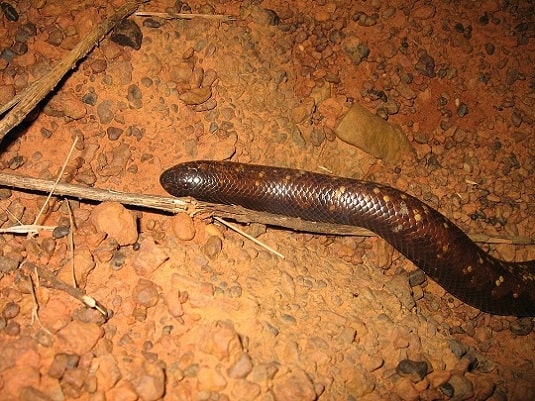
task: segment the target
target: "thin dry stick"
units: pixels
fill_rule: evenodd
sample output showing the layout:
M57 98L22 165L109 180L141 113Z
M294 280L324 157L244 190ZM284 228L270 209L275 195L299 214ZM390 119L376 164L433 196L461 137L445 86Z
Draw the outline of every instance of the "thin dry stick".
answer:
M24 270L29 275L30 275L35 273L39 279L39 283L44 287L53 288L67 293L89 307L95 309L102 314L105 318L109 318L109 312L104 306L91 296L86 295L84 291L71 286L55 277L50 271L35 264L28 261L27 263L21 264L20 268Z
M284 255L275 250L257 239L248 234L236 226L232 224L229 223L223 219L218 217L214 217L214 219L227 227L241 235L263 248L274 254L282 259L285 259Z
M71 271L73 286L78 288L78 285L75 274L74 253L74 232L73 234L74 228L74 220L72 210L70 206L70 202L67 198L66 203L65 203L68 211L70 227L69 232L69 248L71 260Z
M31 312L32 322L37 321L41 327L47 334L52 335L52 334L43 324L40 319L39 314L39 305L37 297L35 290L35 284L31 275L32 274L28 275L28 279L30 284L30 289L34 305Z
M120 21L135 11L139 5L145 2L145 0L129 1L110 17L101 23L94 29L57 64L51 71L28 87L28 88L5 105L0 110L1 114L13 107L0 122L0 142L8 132L24 120L24 119L33 109L59 82L65 75L69 71L74 68L79 60L87 55L100 40Z
M339 235L363 236L367 237L376 235L359 227L338 225L310 222L298 219L266 213L253 211L237 206L229 206L207 203L184 198L180 199L172 197L138 194L99 189L73 184L59 183L55 190L55 194L84 200L107 201L114 201L127 205L141 207L149 209L176 213L180 212L199 213L230 219L244 223L255 222L274 226L285 227L297 231ZM0 185L16 188L20 190L31 190L49 192L55 183L52 181L21 176L0 172ZM483 243L525 245L535 245L535 239L526 237L496 238L481 234L469 235L473 241Z
M75 137L75 138L67 156L57 177L53 187L51 189L44 203L38 213L34 221L34 225L37 225L41 216L48 204L58 184L61 179L66 168L67 164L71 157L77 143L79 137Z
M196 18L217 20L230 21L235 21L236 17L231 15L213 14L195 14L177 13L155 12L144 12L136 12L134 16L145 17L156 17L164 19L182 19L191 20Z

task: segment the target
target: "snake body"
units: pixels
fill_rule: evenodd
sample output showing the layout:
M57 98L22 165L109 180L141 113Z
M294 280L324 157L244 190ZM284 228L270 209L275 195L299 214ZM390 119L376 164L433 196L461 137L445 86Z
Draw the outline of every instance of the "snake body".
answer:
M462 230L441 214L413 196L391 187L371 182L291 169L229 162L207 161L196 161L179 164L165 171L159 179L163 188L173 196L182 197L190 196L201 201L230 205L238 205L252 210L302 219L308 221L364 227L384 239L451 294L464 302L485 312L502 315L535 316L535 260L527 262L507 262L496 259L478 247Z

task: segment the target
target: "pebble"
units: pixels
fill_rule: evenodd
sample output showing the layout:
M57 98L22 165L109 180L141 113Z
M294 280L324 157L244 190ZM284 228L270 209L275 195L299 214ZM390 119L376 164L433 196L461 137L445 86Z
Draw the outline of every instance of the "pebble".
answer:
M230 378L237 379L242 379L246 377L253 369L253 365L250 357L248 353L243 352L234 364L227 369L227 374Z
M367 45L363 42L357 37L352 35L348 35L343 42L343 47L344 51L348 56L354 65L357 66L365 59L369 56L370 50Z
M418 400L419 393L412 381L406 378L402 378L396 382L395 387L395 392L402 400L407 401L413 401Z
M353 398L358 399L372 393L376 385L375 380L375 376L359 366L355 366L351 372L347 372L347 375L349 375L347 382L347 391Z
M45 393L39 390L32 386L27 386L23 388L22 388L20 392L18 400L22 401L50 401L51 398Z
M2 310L2 317L3 317L7 320L15 318L19 313L20 311L20 307L19 305L15 303L10 301L5 304Z
M529 334L533 331L534 327L534 323L532 318L528 317L526 318L519 318L512 322L510 324L509 328L511 332L519 336L525 336Z
M120 128L111 126L106 129L107 135L109 140L111 141L115 141L119 139L122 134L123 134L124 130Z
M113 30L110 39L114 42L124 46L132 47L136 50L140 50L143 38L143 34L141 30L135 21L131 19L124 19L118 23Z
M316 393L312 382L309 376L303 371L297 368L295 368L291 373L283 377L274 379L272 390L275 401L293 401L297 400L304 401L312 401L316 399Z
M20 399L19 396L23 388L28 387L39 388L40 376L39 370L32 366L15 366L2 370L2 376L3 383L2 392L2 398L9 400L13 399L14 400Z
M174 291L171 291L164 293L165 302L167 306L168 311L174 318L179 318L184 315L183 304L182 300L180 297L180 293L179 289Z
M88 374L87 369L81 368L73 368L67 370L60 381L63 392L67 398L78 398L80 397Z
M424 51L421 51L419 57L418 61L415 66L415 69L423 75L432 78L436 77L435 66L435 60L428 54Z
M67 369L71 369L77 367L80 359L79 355L73 354L69 354L61 352L56 354L52 362L49 367L47 374L53 378L60 379L63 375Z
M465 377L460 375L452 375L449 381L440 387L440 390L447 396L452 397L451 400L454 401L461 401L466 400L470 398L474 395L472 382Z
M171 227L174 234L179 240L184 241L191 241L194 237L196 232L193 220L188 213L181 212L176 214L171 220Z
M91 221L98 231L104 232L110 237L115 239L119 245L123 246L132 244L136 242L138 238L137 224L137 220L133 212L126 209L122 204L115 202L103 202L95 207L91 213Z
M83 355L91 350L104 333L101 327L94 323L86 323L75 320L70 322L58 332L58 339L63 343L65 351L79 355Z
M233 328L226 325L223 325L219 327L214 327L202 328L199 333L199 350L204 353L215 356L217 359L222 360L227 359L230 357L234 357L243 351L238 334Z
M215 370L211 368L207 367L201 367L197 373L197 386L198 390L202 391L213 392L217 392L225 389L227 385L227 381L224 376Z
M396 371L400 376L407 377L413 382L417 382L423 379L426 375L428 371L428 366L427 362L423 361L415 361L408 359L400 361L396 368Z
M210 236L202 247L204 255L211 259L213 259L217 256L219 255L222 250L222 242L220 237L218 236Z
M179 95L179 99L187 105L199 105L207 101L212 95L212 91L210 86L205 86L207 87L195 88L187 91Z
M68 235L70 231L70 226L60 225L54 228L52 232L52 235L54 239L59 239L64 237Z
M90 67L93 72L93 73L97 74L105 71L107 67L107 63L106 59L102 58L97 58L90 62Z
M261 393L261 387L259 384L246 380L236 380L232 386L231 393L232 399L239 400L255 400Z
M98 389L103 391L107 391L114 387L119 381L122 377L121 371L114 356L111 354L105 354L97 357L93 360L92 365L97 367L95 374L97 381Z
M413 18L422 20L426 20L430 18L433 18L436 12L436 7L430 4L423 4L421 5L416 7L412 10L410 14Z
M159 297L159 289L155 283L151 281L146 279L140 278L137 283L133 290L132 297L138 304L148 308L155 306L157 304Z
M106 125L110 123L114 118L114 114L111 109L112 107L112 103L110 100L106 100L102 102L97 106L97 114L99 118L101 124Z
M11 320L12 321L8 321L6 326L4 329L4 331L7 335L12 336L18 336L20 333L20 325L18 322Z
M2 2L1 4L0 2L0 7L2 11L8 20L14 22L18 21L19 17L19 15L17 11L10 3L6 2Z
M133 372L135 376L132 381L132 383L139 398L145 401L155 401L161 399L165 392L165 374L161 366L156 363L149 363L145 362L137 371Z
M468 107L466 104L461 102L458 107L457 110L457 115L461 118L467 115L468 113Z

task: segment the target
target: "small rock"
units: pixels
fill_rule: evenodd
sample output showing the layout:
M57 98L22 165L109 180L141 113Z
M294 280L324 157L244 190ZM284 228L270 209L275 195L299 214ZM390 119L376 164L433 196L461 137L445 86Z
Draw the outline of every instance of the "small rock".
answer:
M525 318L520 318L510 323L510 324L509 328L511 332L519 336L525 336L529 334L533 331L534 325L533 319L529 317Z
M18 336L20 333L20 325L18 322L14 321L8 321L6 326L4 329L4 331L7 335L12 336Z
M179 240L184 241L189 241L193 239L195 235L195 229L193 219L186 213L177 213L172 219L171 222L173 232Z
M136 216L119 203L115 202L104 202L94 208L91 214L91 221L98 231L104 232L110 237L115 239L119 245L130 245L136 242L138 237Z
M20 260L7 256L0 256L0 273L7 273L13 271L17 269L20 263Z
M207 101L211 97L212 93L210 86L199 88L194 88L190 90L179 95L179 99L187 105L198 105Z
M97 74L102 72L106 70L107 66L107 60L103 58L99 58L92 61L91 60L90 67L93 72Z
M65 372L60 382L64 393L67 398L77 398L81 396L83 389L84 384L88 374L87 369L81 368L73 368L65 371Z
M2 11L8 20L14 22L18 21L19 17L19 15L16 9L10 4L6 2L2 2L1 4L0 2L0 7Z
M400 376L407 377L414 382L418 382L424 378L428 371L428 364L424 361L415 361L408 359L400 361L396 368L396 371Z
M29 386L37 388L39 387L40 375L39 370L32 366L13 366L15 367L8 368L2 371L2 398L7 400L18 399L22 389Z
M114 118L114 114L112 110L111 111L112 106L112 102L110 100L106 100L102 102L97 106L97 114L99 118L101 124L105 125L110 123Z
M231 394L234 400L255 400L259 396L261 392L261 388L259 384L245 380L236 380L231 390Z
M28 386L23 388L22 388L19 395L19 400L22 401L50 401L51 399L48 395L32 386Z
M98 340L102 337L104 333L101 327L94 323L86 323L75 320L70 322L58 332L58 338L63 342L65 351L75 353L73 354L82 355L90 351L94 347Z
M117 140L121 136L124 131L123 129L116 127L108 127L106 131L107 132L108 140L109 138L112 142L113 141Z
M221 239L217 236L210 236L206 242L203 247L203 252L208 258L212 259L214 258L221 252L222 248L222 243Z
M461 401L469 399L473 396L473 385L468 379L463 376L459 375L453 375L447 383L440 387L441 391L443 391L445 395L448 395L451 388L451 401ZM444 392L443 388L448 391Z
M15 318L19 313L20 311L20 306L17 304L13 302L7 302L2 310L2 317L3 317L7 320Z
M48 375L54 378L59 379L63 376L64 372L68 369L76 368L80 359L79 355L73 354L68 354L63 352L55 355L51 365L48 370Z
M138 370L139 376L132 380L136 392L141 400L146 401L155 401L161 399L165 391L165 374L161 366L157 364L148 363L144 363L141 371Z
M143 38L143 34L141 30L137 24L131 19L124 19L115 26L111 35L110 39L114 42L124 46L132 47L136 50L140 50Z
M106 354L96 358L92 361L92 365L97 367L96 374L98 389L100 390L107 391L114 387L117 383L122 377L120 369L115 358L112 354Z
M149 280L144 279L140 278L133 291L132 296L133 298L138 304L148 308L155 306L157 304L159 297L159 290L155 283Z
M343 47L344 51L350 59L355 66L358 66L362 61L368 57L370 50L367 45L355 36L350 35L345 38L343 42Z
M53 230L52 235L54 239L59 239L64 237L68 235L70 231L70 227L69 226L61 225L60 226L56 226Z
M227 373L229 377L234 379L239 378L241 379L246 377L252 370L253 367L251 359L248 353L243 352L239 358L231 367L227 369Z
M47 103L43 111L48 115L58 117L66 116L74 120L78 120L84 117L87 112L84 104L80 98L73 93L70 92L60 91Z
M178 318L184 315L184 311L182 305L182 301L180 297L180 290L171 290L173 291L168 291L164 293L165 302L167 306L168 311L173 317Z
M304 401L312 401L316 399L316 395L312 381L304 371L296 369L286 376L281 378L278 378L274 381L272 389L275 401L293 401L297 400Z
M464 103L460 103L457 109L457 115L462 118L468 114L468 106Z
M415 69L425 76L432 78L436 77L435 66L435 60L429 55L424 51L419 57L417 64L415 65Z
M216 392L225 389L227 385L227 381L224 376L219 373L215 370L211 368L205 367L201 367L197 374L197 387L199 391Z
M423 5L417 7L413 10L412 10L410 14L413 18L422 20L426 20L433 17L435 14L436 10L435 6L434 6L430 4L421 4Z
M406 378L402 378L396 382L395 387L395 392L402 400L407 401L412 401L418 399L419 393L416 388L414 384L410 379Z
M152 238L143 238L139 242L139 249L137 254L132 263L132 265L137 274L141 276L148 276L162 265L169 257L159 245L158 247Z
M237 355L242 352L242 346L237 332L230 326L223 325L219 327L215 327L203 328L199 336L199 350L206 354L212 355L221 360L227 359L231 356L235 357Z

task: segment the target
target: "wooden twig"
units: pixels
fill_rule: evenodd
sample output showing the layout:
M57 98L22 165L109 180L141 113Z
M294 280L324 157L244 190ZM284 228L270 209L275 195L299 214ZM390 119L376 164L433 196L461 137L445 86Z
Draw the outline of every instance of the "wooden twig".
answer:
M215 216L243 223L249 223L254 222L268 225L288 228L297 231L335 235L347 235L368 237L377 235L359 227L310 222L304 220L249 210L235 205L229 206L197 201L190 198L177 198L165 196L138 194L92 188L80 185L63 183L58 183L54 192L58 196L63 196L82 200L105 201L114 201L127 205L140 207L148 209L174 213L185 212L192 214L202 214L210 217ZM49 192L54 185L54 181L33 178L0 172L0 185L28 191ZM502 238L496 238L485 235L469 235L473 241L482 243L522 245L535 245L535 239L524 237Z
M69 71L74 68L79 60L87 55L100 40L120 21L135 11L139 5L147 0L134 0L127 3L111 16L97 26L60 61L54 68L41 78L36 81L0 109L0 115L11 109L0 122L0 142L8 132L24 120L24 119L33 109L59 82L65 75Z
M156 17L164 19L182 19L191 20L196 18L222 21L235 21L236 17L231 15L213 14L194 14L178 13L156 12L140 12L135 12L135 16L142 17Z
M20 267L22 269L30 276L35 273L38 275L39 284L45 287L56 289L67 293L87 306L95 309L104 316L105 319L109 318L109 311L99 302L94 298L88 295L82 290L69 285L56 277L55 275L48 270L30 262L22 263ZM36 300L34 292L34 299Z
M175 213L181 211L185 211L188 203L176 198L120 192L116 191L99 189L80 185L64 183L59 182L55 187L54 192L56 196L64 196L77 199L100 201L114 201L129 205L171 212ZM0 185L25 190L30 190L42 192L48 192L54 187L54 181L39 179L0 172Z

